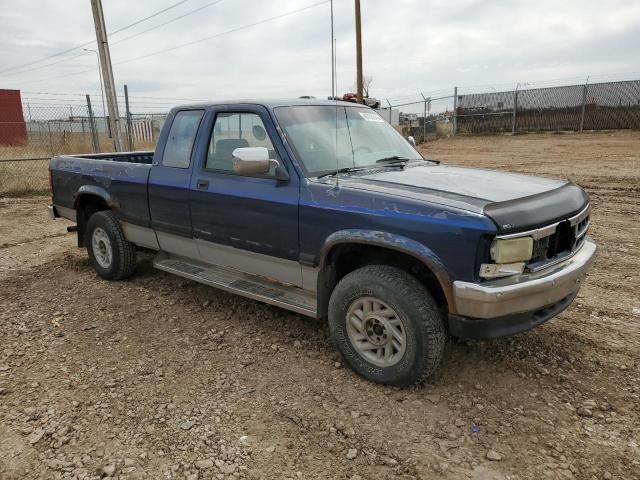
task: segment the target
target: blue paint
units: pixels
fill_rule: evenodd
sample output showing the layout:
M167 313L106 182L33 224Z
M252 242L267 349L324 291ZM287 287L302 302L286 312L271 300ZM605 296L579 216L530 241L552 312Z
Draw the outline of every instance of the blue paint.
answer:
M479 264L488 259L488 243L499 228L484 212L486 207L501 202L506 204L527 195L539 195L562 184L551 180L479 170L451 167L418 161L403 168L377 168L368 174L341 177L307 178L292 147L279 126L275 109L289 105L336 105L332 102L298 100L278 102L234 102L183 107L172 110L161 133L151 166L151 154L53 157L50 166L53 176L53 204L71 208L81 188L98 195L107 196L122 220L187 237L200 239L289 260L305 259L305 264L322 265L323 257L337 241L370 242L404 251L432 266L449 283L455 280L478 281ZM283 182L270 177L242 177L205 168L211 133L217 115L227 112L251 113L259 116L273 144L274 151L290 178ZM192 150L188 169L163 166L162 161L171 126L177 111L204 110Z

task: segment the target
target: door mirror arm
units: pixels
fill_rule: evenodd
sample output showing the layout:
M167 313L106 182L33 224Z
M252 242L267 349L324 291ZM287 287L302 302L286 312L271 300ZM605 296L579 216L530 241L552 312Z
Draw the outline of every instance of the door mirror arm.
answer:
M281 165L279 161L274 159L269 160L270 164L271 164L275 166L275 176L278 181L286 181L290 179L289 175L286 169Z

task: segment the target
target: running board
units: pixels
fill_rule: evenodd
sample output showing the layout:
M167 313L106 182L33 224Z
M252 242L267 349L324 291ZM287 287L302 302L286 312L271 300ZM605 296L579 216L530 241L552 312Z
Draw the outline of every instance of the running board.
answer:
M314 294L300 288L271 281L263 277L254 276L228 269L214 266L199 264L188 260L168 257L161 253L154 260L153 266L160 270L246 297L296 312L313 318L317 317L316 299Z

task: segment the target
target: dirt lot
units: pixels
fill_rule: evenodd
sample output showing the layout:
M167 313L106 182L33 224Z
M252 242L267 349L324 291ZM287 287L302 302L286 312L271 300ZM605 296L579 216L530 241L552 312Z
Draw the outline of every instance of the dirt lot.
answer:
M407 479L534 479L547 478L640 479L640 224L640 133L597 134L459 138L431 143L425 149L428 156L452 163L482 166L575 179L589 190L594 206L591 233L601 247L597 263L573 307L536 331L512 338L480 343L450 342L442 370L426 387L404 390L370 384L343 368L328 343L326 325L283 311L152 270L149 258L140 258L137 276L121 283L100 281L88 265L85 252L77 250L64 221L49 222L44 211L48 198L0 199L0 479L118 477L122 478Z

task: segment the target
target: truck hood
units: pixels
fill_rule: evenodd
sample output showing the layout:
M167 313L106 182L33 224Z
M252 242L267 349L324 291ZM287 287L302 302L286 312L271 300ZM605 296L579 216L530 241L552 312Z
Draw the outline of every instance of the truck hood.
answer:
M568 182L514 173L496 171L474 168L468 168L443 165L412 166L404 169L386 169L365 177L368 181L385 183L408 187L417 187L434 191L439 191L480 200L485 203L502 202L555 190Z
M342 177L341 181L345 187L375 191L386 194L411 198L445 205L487 215L493 220L501 231L508 232L545 225L580 211L588 202L588 197L585 191L571 182L513 173L473 168L428 164L426 165L410 165L403 169L380 169Z

